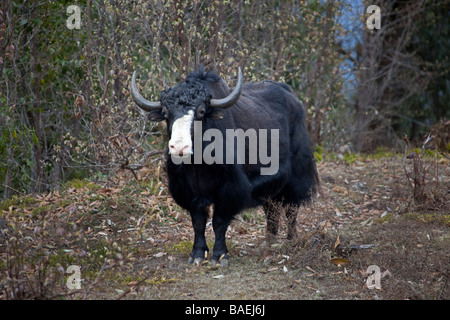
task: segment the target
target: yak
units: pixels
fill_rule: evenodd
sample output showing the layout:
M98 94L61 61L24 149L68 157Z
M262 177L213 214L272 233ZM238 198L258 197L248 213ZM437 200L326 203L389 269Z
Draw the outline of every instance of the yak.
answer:
M136 84L136 70L133 74L130 90L135 103L147 113L150 121L166 121L169 140L167 149L169 156L166 165L169 191L176 203L190 213L194 232L193 248L187 263L201 264L207 258L209 250L205 237L205 230L211 206L213 210L212 223L215 239L211 260L211 265L227 266L229 258L225 238L227 229L234 217L247 208L262 206L267 219L266 240L273 240L277 234L279 221L279 208L285 208L288 224L288 240L296 236L296 219L299 206L309 201L319 188L319 180L310 139L305 123L305 110L288 85L269 80L243 84L242 72L239 67L237 83L234 89L230 89L224 80L214 71L207 72L201 67L191 73L180 83L162 92L157 102L146 100L138 91ZM272 170L262 171L267 168L269 153L272 160Z

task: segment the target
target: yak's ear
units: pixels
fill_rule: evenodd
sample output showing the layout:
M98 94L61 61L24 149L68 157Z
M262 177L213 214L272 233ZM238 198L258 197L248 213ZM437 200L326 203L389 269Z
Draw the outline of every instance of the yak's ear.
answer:
M154 110L149 112L148 114L148 118L150 121L154 121L159 122L165 119L165 118L161 110L160 109L158 110Z
M213 108L212 107L208 113L208 117L215 120L223 119L224 115L222 111L218 109Z

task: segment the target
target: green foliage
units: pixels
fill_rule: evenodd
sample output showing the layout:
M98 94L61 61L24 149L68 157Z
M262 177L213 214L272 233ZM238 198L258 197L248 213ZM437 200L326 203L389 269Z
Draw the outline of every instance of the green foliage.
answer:
M33 132L26 124L22 124L15 116L15 106L8 106L5 98L0 92L0 163L5 164L0 167L0 185L5 186L5 190L9 194L16 190L21 191L26 190L26 186L30 183L31 171L29 166L32 160L32 155L31 151L35 142L33 138L35 136ZM2 190L0 190L0 196Z
M353 164L355 161L359 159L359 155L357 153L347 152L344 155L344 161L349 165Z
M319 146L316 146L316 150L314 152L314 157L316 162L319 162L323 160L323 147L321 145L317 145Z
M101 187L92 182L87 179L81 179L83 180L78 179L74 179L67 182L63 185L63 189L73 188L77 189L81 189L86 187L87 189L92 190L94 191L99 189Z
M167 252L169 254L182 254L187 255L191 253L193 245L193 242L191 241L180 241L180 242L170 245L167 244L165 247L165 252Z
M410 118L415 119L416 123L402 123L408 136L415 136L421 138L427 131L427 126L421 125L417 128L413 128L418 124L431 120L436 123L439 119L450 117L450 88L448 83L448 79L450 70L450 57L447 55L450 50L450 23L448 23L448 2L442 1L428 3L421 18L416 22L417 26L416 32L408 47L408 51L415 52L418 57L426 63L422 71L432 73L432 78L428 86L414 95L402 105L402 109L408 112Z
M24 208L35 203L36 201L37 200L32 197L27 196L21 197L15 195L10 198L0 202L0 212L3 211L8 211L10 207L20 208Z
M414 220L426 223L436 223L444 225L450 226L450 214L433 213L419 212L408 212L405 216L406 219Z
M393 156L393 154L391 150L390 152L387 148L383 147L377 147L375 151L371 156L373 158L377 160L381 159L382 158L387 158Z

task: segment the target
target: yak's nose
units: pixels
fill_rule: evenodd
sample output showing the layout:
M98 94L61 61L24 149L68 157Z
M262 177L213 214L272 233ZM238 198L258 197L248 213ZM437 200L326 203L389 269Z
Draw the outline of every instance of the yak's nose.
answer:
M169 153L174 156L178 157L185 156L189 155L193 153L192 148L191 130L192 126L194 113L193 110L189 110L186 114L179 118L174 121L172 125L172 131L170 139L168 144L169 148Z
M192 149L190 145L182 143L169 143L169 150L170 154L178 156L184 156L192 154Z

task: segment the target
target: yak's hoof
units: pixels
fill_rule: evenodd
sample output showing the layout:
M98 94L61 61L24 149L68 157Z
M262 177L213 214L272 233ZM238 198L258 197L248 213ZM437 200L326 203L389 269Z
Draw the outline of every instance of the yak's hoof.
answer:
M205 253L204 258L199 257L195 258L194 259L191 255L188 259L188 264L194 264L194 266L198 266L202 264L206 261L208 252L206 250Z
M188 264L193 264L195 267L203 264L208 261L202 258L195 258L189 257L188 262Z
M218 260L211 259L211 266L214 267L218 264L222 267L227 267L229 263L229 259L227 255L226 254L222 254Z
M202 264L203 264L204 260L205 262L206 260L202 258L195 258L193 264L194 262L194 266L198 266Z
M222 267L227 267L229 263L228 262L229 259L223 259L219 261L213 260L211 260L211 266L213 267L217 267L215 266L220 265Z

